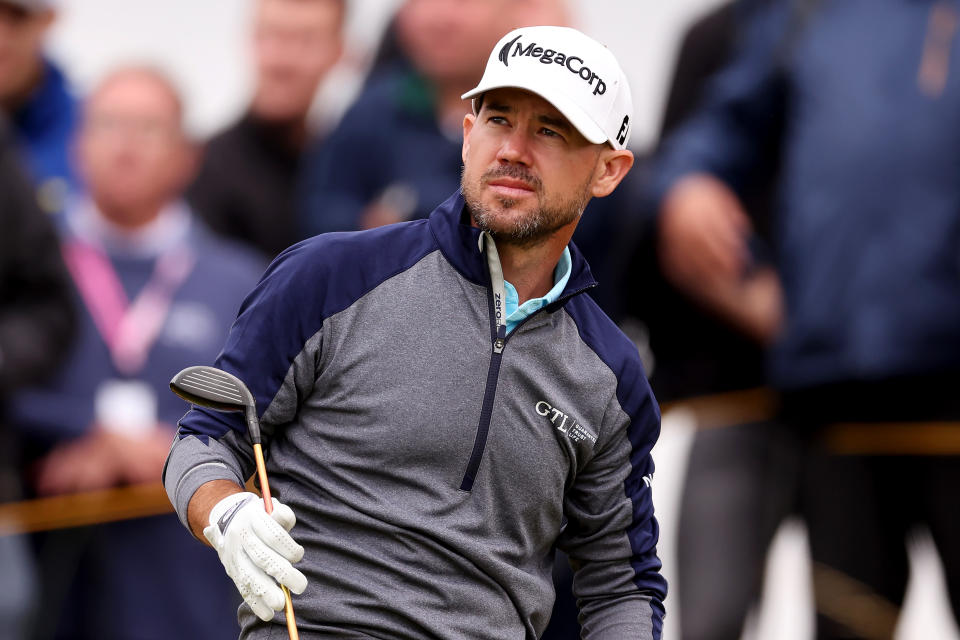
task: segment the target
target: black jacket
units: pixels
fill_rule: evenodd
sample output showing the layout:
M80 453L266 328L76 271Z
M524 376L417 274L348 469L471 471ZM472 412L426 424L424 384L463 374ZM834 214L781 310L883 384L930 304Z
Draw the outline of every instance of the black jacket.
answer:
M69 280L62 261L58 239L50 219L40 209L35 200L34 192L20 166L20 159L6 123L0 119L0 405L11 392L24 385L38 381L56 368L72 337L75 321L75 313ZM14 448L6 441L11 437L6 428L0 428L0 501L15 496L9 471L15 467Z

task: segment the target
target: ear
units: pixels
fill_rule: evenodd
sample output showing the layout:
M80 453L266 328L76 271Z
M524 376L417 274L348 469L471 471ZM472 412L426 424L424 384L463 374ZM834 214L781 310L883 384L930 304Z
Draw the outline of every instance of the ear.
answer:
M463 123L463 134L462 157L463 162L466 163L466 157L469 150L469 137L476 120L476 116L471 113L465 115Z
M634 162L634 157L632 152L628 150L616 150L606 146L601 152L597 163L597 167L591 192L594 197L604 197L613 192L631 168Z

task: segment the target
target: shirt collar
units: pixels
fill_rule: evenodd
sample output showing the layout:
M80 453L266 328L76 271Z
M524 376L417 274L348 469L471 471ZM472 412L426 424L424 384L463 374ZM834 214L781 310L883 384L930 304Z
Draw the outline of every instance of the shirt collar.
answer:
M84 197L76 200L67 208L66 223L74 236L95 246L99 246L109 254L134 258L154 258L185 242L192 225L192 217L188 206L181 200L175 200L165 206L154 220L136 230L129 230L118 226L108 220L99 210L91 199Z
M463 198L459 190L432 212L429 220L430 228L445 258L467 279L478 284L490 287L490 278L485 256L478 248L480 230L470 225ZM584 290L597 284L586 261L573 241L567 248L570 258L570 271L566 285L561 291L561 299L563 291L571 292Z
M506 331L510 332L522 321L540 309L557 301L564 290L569 280L572 268L572 259L569 247L565 247L558 263L554 270L554 286L548 293L541 297L530 299L519 305L519 296L514 286L508 281L504 281L505 299Z

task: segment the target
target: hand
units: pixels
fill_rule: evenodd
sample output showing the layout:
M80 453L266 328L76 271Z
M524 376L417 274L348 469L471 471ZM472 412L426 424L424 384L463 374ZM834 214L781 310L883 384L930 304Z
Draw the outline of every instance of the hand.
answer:
M782 287L779 277L772 268L762 266L745 279L736 292L730 305L731 322L744 333L762 345L771 345L779 335L784 321L784 305Z
M750 258L747 242L751 224L736 195L722 181L705 174L694 174L679 180L668 192L661 207L658 231L658 254L664 273L673 284L695 297L700 297L716 286L729 286L739 281Z
M122 483L127 484L138 484L158 481L175 435L175 428L169 424L159 423L154 428L144 433L129 435L119 432L102 428L98 429L98 437L111 452L117 463Z
M304 548L293 540L288 533L296 523L296 517L289 507L273 499L273 513L268 515L261 498L252 493L244 492L229 495L218 502L210 511L209 524L203 531L204 536L217 551L227 573L234 581L241 595L257 616L265 621L271 620L277 611L284 609L285 597L277 582L298 595L307 587L307 578L290 564L303 558Z
M673 186L665 198L660 213L658 252L664 274L673 285L741 332L762 344L770 344L779 333L783 319L783 297L779 278L771 267L761 267L748 271L750 256L746 241L751 225L736 195L720 180L705 174L695 174L682 179Z
M42 496L97 490L114 486L119 483L121 476L120 468L108 447L103 446L95 430L85 436L59 445L37 463L34 483L37 493Z
M159 424L150 431L131 436L94 424L83 437L59 445L39 462L37 470L36 489L41 496L103 489L125 484L157 482L175 432L169 425Z

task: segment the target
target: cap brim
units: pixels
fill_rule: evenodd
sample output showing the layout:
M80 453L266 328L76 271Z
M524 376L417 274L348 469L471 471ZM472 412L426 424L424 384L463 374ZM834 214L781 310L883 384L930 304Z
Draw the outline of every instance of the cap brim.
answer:
M461 96L462 99L473 98L492 90L504 88L515 88L531 92L541 97L552 105L590 142L594 144L601 144L609 141L606 132L589 117L582 108L553 87L521 86L514 83L505 82L495 83L481 84Z

